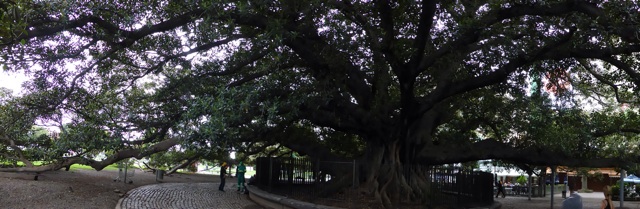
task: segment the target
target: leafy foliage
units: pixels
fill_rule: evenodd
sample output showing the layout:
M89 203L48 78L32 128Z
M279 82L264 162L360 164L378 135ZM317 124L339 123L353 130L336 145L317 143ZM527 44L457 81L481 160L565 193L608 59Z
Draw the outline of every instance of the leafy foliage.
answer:
M21 118L0 131L9 140L23 140L36 120L59 124L62 130L60 148L88 151L108 151L111 157L99 162L89 160L89 154L74 159L98 168L128 157L141 158L179 145L179 151L207 158L226 158L231 151L267 155L292 151L312 157L337 160L360 158L370 162L362 181L380 181L365 185L395 185L374 190L388 208L392 199L425 197L418 182L404 182L402 165L451 163L493 158L522 164L584 166L628 166L637 154L638 115L636 110L640 85L637 54L640 50L638 4L633 1L374 1L205 1L65 1L59 4L39 1L16 1L2 11L3 33L9 35L0 39L1 60L10 71L19 71L35 78L27 84L27 94L4 104L0 118L18 114ZM160 165L166 160L154 155ZM9 152L5 143L0 151Z

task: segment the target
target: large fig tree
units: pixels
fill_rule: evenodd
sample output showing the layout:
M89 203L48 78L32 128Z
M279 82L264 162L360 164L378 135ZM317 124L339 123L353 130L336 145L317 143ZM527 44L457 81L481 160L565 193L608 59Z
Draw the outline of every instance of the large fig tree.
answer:
M27 88L33 95L23 104L42 111L46 119L77 118L76 123L117 133L145 133L132 143L116 133L108 136L117 144L109 147L119 150L106 163L125 157L138 157L161 150L169 145L181 144L186 148L227 150L243 147L248 153L269 146L285 146L295 151L313 156L334 159L346 156L363 160L362 185L378 197L387 208L397 201L422 199L424 182L406 175L420 175L421 170L411 167L417 164L440 164L493 158L536 165L600 166L619 166L637 159L623 157L627 152L606 156L599 151L612 148L603 137L635 132L637 117L632 111L624 113L610 107L618 101L634 107L640 82L636 53L640 50L638 6L634 1L583 1L569 0L547 1L380 1L336 0L228 1L224 0L174 1L19 1L23 5L10 7L1 20L14 27L1 27L0 60L11 71L20 71L33 77ZM594 100L599 112L585 112L583 106ZM92 161L78 160L98 168L102 165ZM617 125L608 122L610 118L622 118Z

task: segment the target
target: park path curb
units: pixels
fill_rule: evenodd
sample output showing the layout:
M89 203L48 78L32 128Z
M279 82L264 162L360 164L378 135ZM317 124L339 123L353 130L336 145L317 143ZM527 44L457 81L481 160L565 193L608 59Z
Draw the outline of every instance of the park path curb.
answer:
M124 198L125 197L123 197L119 199L117 204L115 208L116 209L121 209L121 205Z
M278 195L276 195L263 191L258 188L254 186L247 186L249 191L249 195L250 199L264 207L271 208L296 209L340 209L342 208L320 205L301 201Z

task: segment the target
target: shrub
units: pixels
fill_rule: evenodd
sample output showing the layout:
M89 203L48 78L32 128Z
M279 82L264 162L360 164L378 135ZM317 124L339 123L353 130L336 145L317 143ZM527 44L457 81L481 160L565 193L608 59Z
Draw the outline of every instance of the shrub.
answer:
M619 185L616 184L616 185L611 186L611 189L612 195L616 196L619 195L619 191L620 189Z
M619 196L620 192L620 187L619 182L616 184L611 186L611 191L613 196ZM625 190L624 191L624 196L629 196L630 192L631 191L627 189ZM628 188L629 188L630 184L628 183L624 183L624 186Z
M521 185L526 185L527 181L527 178L523 175L519 176L516 180L516 182L520 184Z

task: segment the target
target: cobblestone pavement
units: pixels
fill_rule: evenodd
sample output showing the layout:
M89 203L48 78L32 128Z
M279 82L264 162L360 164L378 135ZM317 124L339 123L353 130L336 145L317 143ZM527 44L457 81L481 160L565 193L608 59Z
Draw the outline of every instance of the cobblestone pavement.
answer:
M530 200L526 197L514 196L508 196L505 198L497 198L494 200L502 203L502 209L547 209L551 208L551 201L549 196L545 197L535 197ZM582 197L583 201L583 209L600 209L601 202L604 198L603 192L594 192L592 193L579 193ZM623 209L640 209L640 202L636 201L631 202L625 200ZM561 196L561 194L555 194L554 197L554 205L553 209L558 209L562 208L562 201L564 200ZM613 201L614 205L616 209L620 209L620 201Z
M119 202L115 209L148 209L209 208L247 209L255 209L262 208L249 199L248 195L236 193L235 184L227 184L225 190L227 192L218 191L219 183L163 183L159 184L147 185L130 190Z
M226 185L225 192L217 191L219 183L162 183L143 186L130 190L120 201L115 209L160 209L205 208L244 209L259 209L264 208L249 199L248 195L235 193L236 185L232 183ZM530 200L526 197L520 196L508 196L505 198L496 198L495 200L502 203L502 209L549 209L551 204L550 197L535 197ZM584 209L600 209L600 202L604 197L601 191L592 193L581 193ZM615 209L640 209L640 202L636 202L624 201L624 208L619 207L619 201L614 201ZM563 199L559 193L554 196L554 205L553 209L560 209L562 204Z

